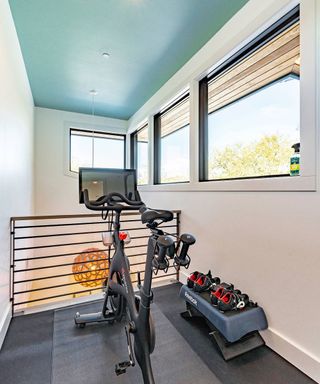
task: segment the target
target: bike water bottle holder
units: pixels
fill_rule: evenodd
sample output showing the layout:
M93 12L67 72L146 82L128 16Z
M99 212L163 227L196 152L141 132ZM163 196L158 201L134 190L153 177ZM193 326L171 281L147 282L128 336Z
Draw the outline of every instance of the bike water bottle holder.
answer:
M102 241L105 246L112 246L113 242L113 232L111 231L104 231L106 232L102 232Z
M176 270L179 271L181 267L185 267L183 268L188 269L190 265L191 259L188 254L187 256L186 254L186 258L185 256L184 260L181 259L177 256L174 257L174 261L173 265Z
M169 261L166 257L163 261L159 262L159 260L155 257L154 256L152 263L152 268L155 275L157 275L159 270L164 271L164 273L168 273L167 272L169 268Z

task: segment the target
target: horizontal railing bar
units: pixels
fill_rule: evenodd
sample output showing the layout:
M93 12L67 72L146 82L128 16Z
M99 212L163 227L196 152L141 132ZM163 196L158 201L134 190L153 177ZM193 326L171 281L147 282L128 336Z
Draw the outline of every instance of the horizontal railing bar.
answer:
M81 274L86 272L80 271L82 272L77 272L64 274L49 276L41 277L30 279L14 281L13 284L18 284L25 283L29 282L38 281L55 278L65 277L68 276L72 276L76 274ZM105 271L109 269L105 268L98 268L100 269L96 269L95 272L98 271ZM137 271L133 273L137 273L139 271ZM145 271L140 271L143 272Z
M102 286L101 287L93 288L85 290L79 291L63 294L51 296L48 297L31 300L17 303L14 303L13 306L16 306L30 303L35 302L46 300L48 300L61 297L73 295L82 293L95 291L98 290L102 290L106 287ZM157 279L162 278L169 276L175 276L176 274L174 273L172 274L167 274L159 276L154 276L153 279ZM132 284L139 282L135 280L131 282L134 283ZM144 281L144 279L141 279L141 281ZM168 268L173 268L172 266Z
M168 274L153 276L152 280L153 278L153 280L156 279L163 278L171 276L176 276L176 273L170 273L172 274ZM132 283L133 284L138 282L138 280L133 280ZM143 281L145 280L141 278L141 281ZM169 269L174 267L172 266L170 267L169 268Z
M20 261L24 261L40 259L44 259L54 257L58 257L74 255L82 254L87 253L93 253L97 251L89 251L87 252L81 252L62 254L56 255L44 256L37 258L33 258L27 259L29 258L23 259L14 259L14 263ZM139 248L143 247L147 247L147 243L142 245L128 246L124 248L126 249ZM109 251L108 249L99 249L99 251ZM135 255L128 255L129 257L132 256L139 256L139 254ZM114 248L110 248L110 251L115 251L114 250Z
M36 245L33 247L28 247L14 248L14 251L27 251L33 249L53 248L58 247L67 247L72 245L76 245L89 244L101 243L101 240L95 240L91 241L83 241L75 243L52 244L48 245ZM132 240L143 239L150 237L148 236L138 236L134 237L131 237ZM137 247L138 247L138 245L135 245L130 248ZM127 247L125 248L129 248L131 247Z
M20 272L24 272L40 270L46 269L57 268L67 266L82 264L84 264L101 261L107 261L109 260L105 258L87 261L76 262L61 264L57 264L53 265L45 266L30 268L15 270L16 273Z
M86 290L79 291L67 293L65 294L56 295L43 298L36 299L22 302L14 303L13 306L15 306L32 303L32 302L36 302L45 300L49 300L55 298L63 297L65 296L69 296L82 293L94 291L99 290L103 290L104 287L102 285L101 287L93 288Z
M64 287L72 285L81 284L81 282L72 282L72 283L61 284L53 286L38 288L33 289L29 290L15 292L15 295L34 292L39 291L50 289L52 289ZM83 280L82 282L92 282L97 281L104 280L104 278L96 278L98 279Z
M55 215L35 216L23 216L11 217L11 221L29 221L36 220L65 219L79 218L90 217L101 217L101 215L99 214L75 214L71 215ZM126 211L122 212L123 217L124 216L140 215L138 211L136 212L125 212ZM181 210L172 210L173 213L181 213Z
M14 283L12 284L17 284L30 282L44 280L48 279L57 278L63 277L70 276L77 274L81 274L84 273L83 271L81 272L77 272L65 274L56 275L52 276L48 276L31 279L21 280L12 282ZM108 269L106 268L99 268L101 269L96 269L95 272L98 271L105 271Z
M15 264L17 262L27 261L38 260L53 258L61 257L70 256L88 253L94 253L98 251L94 250L93 251L81 252L67 253L63 254L53 255L44 256L28 258L16 259L14 260ZM144 255L146 253L142 253L140 254L126 255L129 257ZM103 249L99 249L99 251L109 251L109 249L105 248ZM112 247L110 250L114 250Z
M101 240L97 240L95 241L79 242L73 243L55 244L46 245L29 247L24 247L14 248L14 251L22 251L36 249L50 248L57 247L66 246L79 245L96 243L101 242Z
M60 244L62 243L56 244L44 245L28 247L23 247L15 248L12 250L17 251L22 251L36 249L50 248L68 246L78 245L89 244L99 243L102 241L100 240L96 240L94 241L78 242L70 243L66 243ZM131 237L131 240L147 238L151 237L149 236L151 235L148 235L144 236L139 236ZM176 226L172 226L170 227L174 227ZM160 227L163 228L165 227Z
M176 276L176 273L169 273L171 274L167 274L156 276L154 276L153 279L155 279L164 278L170 276ZM169 269L172 268L174 267L169 267Z
M104 283L107 278L103 276L91 275L83 271L72 272L71 265L87 265L93 262L106 264L109 257L100 257L96 260L73 261L72 256L97 252L96 250L86 251L82 248L101 248L98 251L115 253L113 246L105 247L98 236L111 228L111 214L103 222L100 214L92 213L93 214L32 216L11 217L11 238L15 244L11 266L14 276L12 283L13 287L13 307L16 308L25 304L47 301L51 302L55 299L67 300L80 294L88 295L94 292L103 290L104 286L94 287L86 287L85 282L92 285ZM127 255L130 259L132 268L130 274L133 284L137 284L137 274L141 272L141 281L144 281L145 275L144 269L147 244L142 244L150 235L146 235L147 229L141 222L140 213L135 212L124 212L121 222L123 226L122 230L131 232L131 235L145 235L130 237L134 241L123 248L132 255ZM168 235L171 227L173 232L178 231L180 210L175 210L174 221L159 226ZM177 274L174 270L174 266L170 266L167 274L161 273L152 279L164 279L169 276L177 278ZM25 263L33 260L44 260L52 258L51 265L41 265L48 263ZM98 267L95 272L103 272L107 276L109 264L104 268ZM21 276L22 280L15 281L18 277L17 273L30 273ZM50 276L43 276L46 270L55 275ZM57 257L69 257L69 259L53 260ZM30 257L26 257L33 249L35 254ZM58 250L69 250L69 252L60 254ZM17 302L18 295L25 295L20 297L23 301ZM36 287L32 286L31 282L39 282ZM83 281L75 281L78 275ZM89 276L89 280L83 280L84 276ZM94 227L103 223L104 227ZM84 287L76 286L82 283ZM48 251L49 255L42 255ZM47 243L42 246L38 243ZM23 264L16 264L20 262L26 262ZM126 228L130 225L134 228ZM133 245L138 242L141 245ZM61 268L59 271L53 268ZM70 292L73 288L76 292ZM78 252L79 248L84 250ZM94 240L95 236L99 240ZM21 269L16 269L20 265ZM40 230L31 230L36 228ZM50 254L53 250L54 254Z
M36 225L22 226L15 226L14 229L21 229L40 228L68 226L88 225L103 224L108 224L111 222L109 221L97 221L95 222L83 222L73 223L53 224ZM121 223L134 222L141 222L141 218L136 219L122 220L121 219ZM174 220L177 220L177 216L176 217L175 215Z
M130 274L133 274L139 272L144 275L145 274L145 270L141 270L143 271L138 271L130 272ZM174 265L170 265L169 264L168 269L170 269L174 268ZM153 279L158 275L153 275L152 279ZM159 271L161 271L160 269Z
M84 232L79 232L52 234L44 235L24 236L15 237L15 240L23 240L39 238L57 237L62 236L84 235L92 234L96 234L105 232L107 231L88 231ZM137 227L135 228L124 228L120 230L123 231L129 231L144 230L148 230L148 228L144 227ZM176 225L168 225L164 226L160 226L159 228L169 228L176 227Z
M105 224L111 223L108 221L97 221L95 222L86 222L72 223L54 224L33 225L17 226L14 227L14 229L21 229L40 228L59 227L64 226L69 226L86 225Z
M61 284L53 286L39 288L28 290L21 291L15 292L15 295L19 294L28 293L44 290L58 288L73 285L77 284L81 284L81 282L73 282L71 283ZM98 279L83 280L83 282L91 282L103 280L105 278L96 278ZM135 263L130 265L131 267L145 264L145 261L140 263ZM132 271L132 274L139 272L140 271Z
M47 269L56 268L74 265L84 264L101 261L109 261L105 258L100 258L94 260L84 261L68 263L45 266L30 268L15 270L15 273L22 272L26 272L40 270ZM136 256L134 255L127 255L128 258ZM142 253L141 256L146 255L146 253ZM131 264L132 266L135 264Z
M77 232L60 233L56 234L39 235L27 236L21 236L15 237L15 240L23 240L41 238L46 238L53 237L66 236L83 235L92 234L96 234L106 232L106 231L101 230L103 231L95 231Z

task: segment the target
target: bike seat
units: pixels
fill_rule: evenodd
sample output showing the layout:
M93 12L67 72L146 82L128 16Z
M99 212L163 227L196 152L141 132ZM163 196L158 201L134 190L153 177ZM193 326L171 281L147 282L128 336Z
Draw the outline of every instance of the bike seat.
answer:
M171 211L163 210L156 210L147 208L142 214L141 217L142 223L151 223L155 221L156 220L160 220L164 222L167 222L173 220L173 214Z

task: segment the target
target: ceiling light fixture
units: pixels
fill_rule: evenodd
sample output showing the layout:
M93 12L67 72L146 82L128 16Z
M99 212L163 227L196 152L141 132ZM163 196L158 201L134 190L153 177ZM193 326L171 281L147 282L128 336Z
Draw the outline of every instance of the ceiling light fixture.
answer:
M103 58L108 59L109 59L111 55L109 55L111 54L107 52L103 52L102 55Z
M89 93L92 97L93 98L92 103L94 103L94 96L95 96L99 93L95 90L93 89L89 91Z
M92 167L94 167L94 130L94 125L95 107L95 97L97 96L98 92L94 89L93 89L89 91L89 93L92 99L91 102L91 106L92 124Z

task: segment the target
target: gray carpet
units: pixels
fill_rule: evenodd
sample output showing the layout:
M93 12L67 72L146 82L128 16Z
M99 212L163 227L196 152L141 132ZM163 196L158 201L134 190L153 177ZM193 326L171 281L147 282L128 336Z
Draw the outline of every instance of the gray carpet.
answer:
M3 347L0 352L0 384L49 384L51 375L52 345L53 321L53 315L52 311L17 317L12 319Z
M89 325L84 329L77 329L71 320L75 311L74 308L56 311L54 318L53 353L52 376L52 384L66 383L71 384L104 384L108 383L125 384L134 384L143 383L139 367L129 368L126 374L117 377L114 371L114 365L119 362L128 359L126 340L124 330L124 324L107 324ZM197 354L191 349L186 340L182 337L157 306L153 303L152 310L157 336L156 348L152 356L152 362L155 380L159 384L184 384L194 382L198 384L217 384L221 383L210 369L205 365ZM99 310L101 304L92 304L80 309L84 312Z

